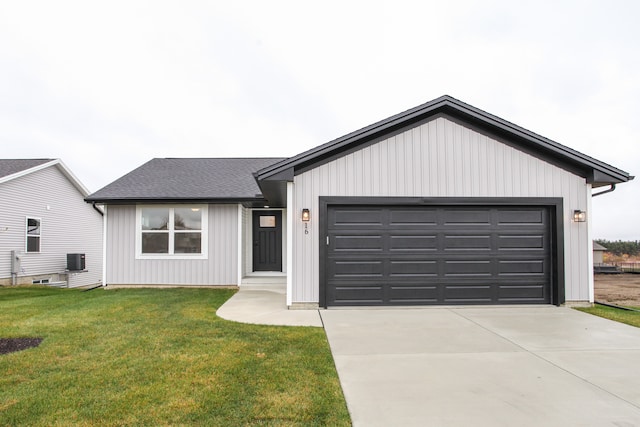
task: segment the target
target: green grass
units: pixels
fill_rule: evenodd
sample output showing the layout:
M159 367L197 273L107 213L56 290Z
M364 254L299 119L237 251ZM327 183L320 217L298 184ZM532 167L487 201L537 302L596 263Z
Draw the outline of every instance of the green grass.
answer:
M351 425L325 333L322 328L259 326L229 322L217 317L214 311L233 295L233 290L195 289L143 289L97 290L85 292L34 287L0 288L0 337L44 337L40 347L0 356L0 425L39 425L43 426L82 425L211 425L216 426L259 425Z
M640 312L633 311L629 311L611 307L596 304L593 307L577 308L579 310L594 315L612 320L631 325L636 327L640 327Z

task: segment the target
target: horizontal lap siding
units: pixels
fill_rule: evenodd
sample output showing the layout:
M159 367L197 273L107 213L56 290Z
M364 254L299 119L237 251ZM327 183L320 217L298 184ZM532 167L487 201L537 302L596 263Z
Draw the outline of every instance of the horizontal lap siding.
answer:
M208 211L209 215L208 259L200 260L150 260L136 259L135 249L136 221L136 206L108 206L107 244L107 284L117 285L237 285L238 259L237 261L238 246L238 205L209 205Z
M27 216L41 219L41 244L40 253L25 253L21 261L22 272L18 276L29 276L55 274L65 274L67 253L84 253L86 257L86 272L68 274L68 286L81 286L99 283L102 277L102 217L91 205L84 202L84 197L55 165L0 184L0 198L2 205L0 212L0 278L10 277L10 250L25 251L25 220Z
M572 209L587 209L590 188L582 178L480 133L440 117L303 173L294 177L294 212L298 213L304 208L311 209L312 217L309 234L304 234L304 225L296 216L293 244L293 302L317 302L319 298L319 271L318 200L319 196L418 197L561 197L564 201L565 292L567 300L588 300L590 275L588 256L589 238L586 224L573 223L569 220Z

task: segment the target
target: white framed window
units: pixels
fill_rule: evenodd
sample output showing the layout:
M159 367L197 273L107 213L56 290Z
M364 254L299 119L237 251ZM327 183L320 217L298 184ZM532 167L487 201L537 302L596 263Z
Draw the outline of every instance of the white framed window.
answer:
M41 218L28 217L26 218L25 239L25 251L28 253L39 253L41 246Z
M136 258L143 259L207 259L208 226L208 209L206 205L138 205L136 211Z

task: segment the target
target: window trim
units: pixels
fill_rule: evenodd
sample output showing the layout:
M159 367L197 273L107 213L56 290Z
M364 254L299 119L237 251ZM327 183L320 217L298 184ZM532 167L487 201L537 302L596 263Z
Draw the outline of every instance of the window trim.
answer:
M135 245L135 258L146 260L160 260L164 259L179 260L200 260L208 259L208 224L209 220L208 209L208 205L194 204L147 204L145 205L136 205ZM149 230L142 230L142 210L145 208L165 208L169 209L169 221L168 225L169 243L169 253L165 254L157 253L142 254L142 233L151 231ZM174 230L174 213L176 208L189 208L201 210L201 230ZM201 253L171 253L174 249L174 237L176 233L185 233L188 232L201 232Z
M25 219L25 227L24 231L25 235L25 244L24 246L26 254L36 254L42 252L42 219L38 217L32 216L26 216ZM39 235L29 235L29 224L28 226L29 220L37 220L39 224ZM39 238L38 251L28 251L28 243L29 237L35 237Z

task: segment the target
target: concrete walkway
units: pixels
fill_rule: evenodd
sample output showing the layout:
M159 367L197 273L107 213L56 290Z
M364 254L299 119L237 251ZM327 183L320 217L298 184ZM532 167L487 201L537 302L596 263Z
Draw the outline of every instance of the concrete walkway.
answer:
M300 326L308 326L323 327L319 314L317 310L288 310L286 304L286 288L282 285L243 285L238 292L217 310L217 315L224 319L245 323L271 325Z
M586 314L567 308L551 307L431 308L304 310L287 310L283 286L245 286L217 311L225 319L257 324L307 326L324 325L354 426L640 426L640 329Z

